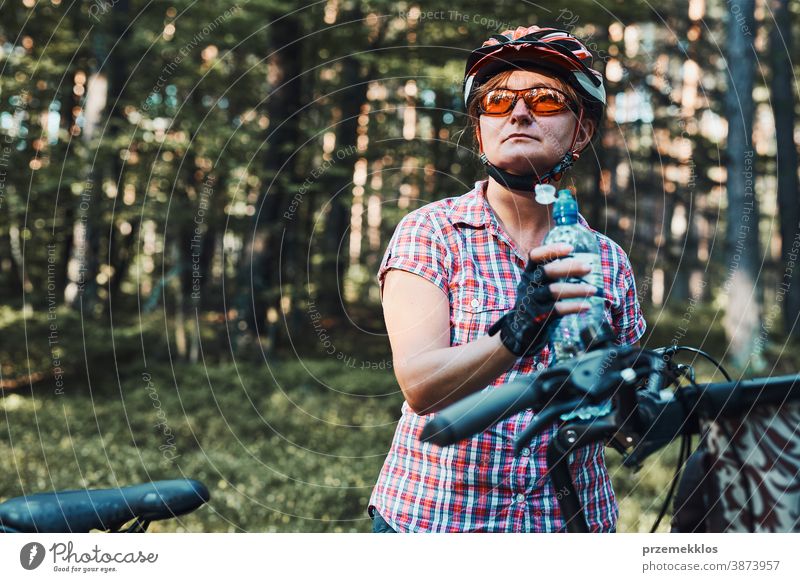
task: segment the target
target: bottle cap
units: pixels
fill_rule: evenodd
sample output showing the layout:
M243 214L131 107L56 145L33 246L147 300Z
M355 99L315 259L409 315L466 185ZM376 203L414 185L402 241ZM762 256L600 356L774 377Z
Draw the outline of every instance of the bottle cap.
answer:
M535 187L535 201L540 204L545 205L552 204L556 199L556 187L550 184L537 184Z

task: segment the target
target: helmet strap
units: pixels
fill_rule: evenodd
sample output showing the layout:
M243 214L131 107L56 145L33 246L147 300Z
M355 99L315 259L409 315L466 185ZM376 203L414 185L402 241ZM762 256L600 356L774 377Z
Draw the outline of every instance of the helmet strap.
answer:
M508 189L525 191L533 193L537 184L548 184L553 181L559 181L562 177L574 164L581 154L575 148L585 110L581 107L571 143L567 151L558 162L547 172L541 175L535 173L523 175L512 174L490 163L483 149L480 131L477 132L480 151L480 160L484 165L489 176Z

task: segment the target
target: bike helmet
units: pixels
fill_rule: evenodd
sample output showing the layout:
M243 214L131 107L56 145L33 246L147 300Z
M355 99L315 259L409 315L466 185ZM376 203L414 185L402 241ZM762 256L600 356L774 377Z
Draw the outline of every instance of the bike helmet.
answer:
M479 139L480 158L490 176L512 189L533 191L537 184L558 180L574 163L580 152L574 150L582 120L586 115L599 123L606 105L606 96L601 73L591 68L592 54L575 36L563 30L531 26L507 30L492 36L470 54L466 65L463 86L464 101L467 108L480 85L499 72L511 69L531 69L542 70L559 78L572 87L580 98L577 124L570 147L559 162L550 170L543 175L531 174L522 176L511 174L491 164L483 151Z

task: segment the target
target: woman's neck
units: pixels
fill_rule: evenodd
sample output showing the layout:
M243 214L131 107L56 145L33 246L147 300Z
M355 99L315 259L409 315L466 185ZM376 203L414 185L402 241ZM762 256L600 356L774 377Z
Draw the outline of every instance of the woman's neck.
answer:
M536 202L533 194L510 190L504 187L490 177L488 181L486 196L489 203L504 228L525 254L540 244L551 227L551 210L549 206Z

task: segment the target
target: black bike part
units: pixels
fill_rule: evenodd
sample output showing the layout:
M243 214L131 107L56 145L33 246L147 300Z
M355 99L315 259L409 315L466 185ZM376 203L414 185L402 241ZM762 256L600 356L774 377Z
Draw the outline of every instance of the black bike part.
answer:
M707 421L713 421L722 417L732 417L745 415L758 406L781 406L787 402L800 400L800 374L770 378L760 378L744 381L713 384L703 386L695 385L691 386L698 391L698 408L703 419ZM755 532L756 528L752 486L743 461L724 423L716 423L722 432L739 467L738 474L745 490L747 502L747 514L750 519L748 531ZM722 531L721 524L709 523L710 531Z
M633 353L626 348L621 347L616 349L592 351L566 361L556 368L568 372L568 377L561 389L564 397L581 396L585 398L584 404L598 404L607 400L613 395L621 380L618 370L630 366L626 363ZM635 366L636 360L630 364Z
M536 405L539 399L539 391L537 387L537 376L524 380L520 380L468 396L434 415L423 429L420 440L442 446L448 446L482 432L497 423L525 409Z
M673 516L671 520L671 533L709 533L706 522L708 514L707 505L708 492L712 481L712 473L708 467L707 452L702 447L689 456L685 464L682 477L679 482L673 505Z
M568 533L588 533L589 529L585 517L582 504L578 498L569 469L569 455L576 450L585 446L609 437L616 431L616 423L605 417L585 421L571 422L562 426L549 444L546 453L547 464L551 482L557 493L557 498L565 524Z
M119 531L119 533L145 533L149 527L150 522L136 518L129 526L128 528Z
M93 530L115 531L136 517L141 523L176 517L193 511L208 501L210 497L208 489L200 482L188 479L177 479L147 483L114 489L76 490L42 493L10 499L0 505L0 531L7 530L29 533L84 533Z
M679 380L680 376L677 364L673 361L674 351L673 347L663 347L650 350L643 350L643 352L648 354L653 360L657 360L660 364L661 369L661 373L651 374L648 379L644 389L657 395L663 390L672 385Z
M630 468L639 467L648 456L664 447L682 435L700 434L700 426L692 408L696 403L696 399L687 397L683 391L676 392L674 396L667 400L658 399L655 395L648 390L637 392L637 413L641 424L647 427L639 441L622 462L623 466Z
M732 378L722 364L705 351L689 346L677 346L673 345L665 348L660 348L658 351L663 354L665 360L671 360L674 355L679 352L684 351L690 352L701 356L707 360L719 370L728 382L732 382Z
M582 400L574 400L549 406L534 416L531 422L519 435L515 441L514 452L515 456L519 456L524 448L530 445L531 441L540 433L544 431L547 427L557 420L561 415L574 410L580 406Z
M780 405L788 401L800 399L800 374L768 378L760 378L749 380L701 385L685 390L697 390L698 403L697 408L704 417L713 419L722 416L728 416L749 411L755 406Z
M670 502L675 495L681 476L683 468L690 456L691 450L691 436L684 435L681 442L678 458L672 480L671 479L670 487L658 515L651 528L650 533L656 533L661 522L669 509Z

